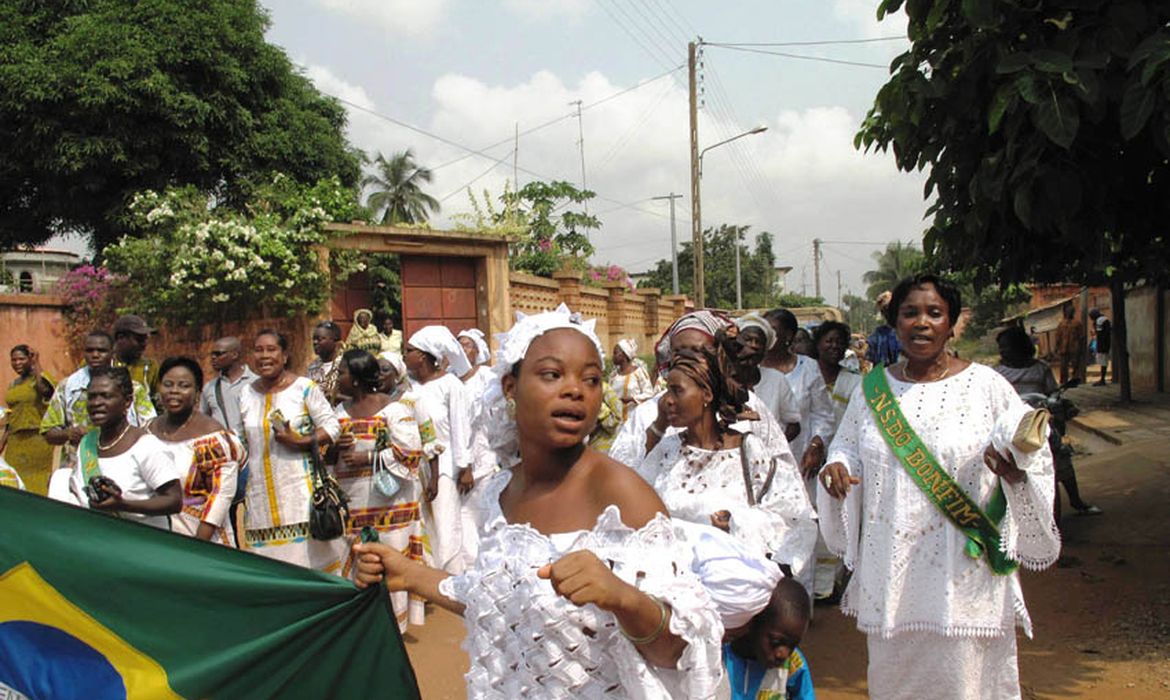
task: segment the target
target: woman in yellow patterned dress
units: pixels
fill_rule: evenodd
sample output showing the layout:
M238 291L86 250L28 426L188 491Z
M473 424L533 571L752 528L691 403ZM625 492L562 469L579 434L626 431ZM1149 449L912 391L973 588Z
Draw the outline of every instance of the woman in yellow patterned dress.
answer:
M10 353L11 366L17 376L7 390L4 400L9 409L7 424L7 438L3 452L5 460L20 474L29 491L42 495L46 494L51 467L53 448L39 431L42 419L54 390L54 382L49 375L41 371L37 352L26 345L22 344L13 347Z
M421 562L425 556L420 506L421 484L417 472L423 454L419 428L411 407L379 391L381 378L378 360L366 350L348 350L342 355L338 370L338 385L342 394L352 398L335 408L342 429L336 445L329 453L335 476L348 498L349 518L345 536L336 540L344 564L341 573L347 578L352 572L351 545L362 536L363 529L368 527L377 533L379 541ZM408 624L423 625L423 604L420 599L410 600L404 591L390 595L401 631L406 631Z

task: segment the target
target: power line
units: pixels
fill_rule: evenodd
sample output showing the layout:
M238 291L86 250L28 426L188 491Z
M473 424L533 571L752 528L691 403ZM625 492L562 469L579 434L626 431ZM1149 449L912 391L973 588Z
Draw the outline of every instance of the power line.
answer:
M441 202L445 202L453 196L463 191L485 176L513 155L516 151L512 151L496 161L484 171L463 185L454 190L439 200Z
M727 48L734 47L770 47L803 46L848 45L865 44L892 41L910 41L906 36L888 36L884 37L853 39L774 42L704 42L708 45Z
M794 59L850 66L883 69L888 69L888 65L837 59L785 52L769 51L755 48L726 45L711 44L709 45L728 50L770 55Z

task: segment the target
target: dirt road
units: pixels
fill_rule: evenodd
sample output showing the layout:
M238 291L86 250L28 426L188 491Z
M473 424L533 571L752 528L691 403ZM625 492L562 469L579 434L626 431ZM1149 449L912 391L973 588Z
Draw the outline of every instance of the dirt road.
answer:
M1023 585L1035 628L1035 640L1020 637L1020 672L1025 699L1083 698L1129 700L1170 699L1170 446L1164 438L1143 440L1118 447L1081 432L1073 436L1084 452L1076 461L1083 497L1106 512L1100 517L1065 517L1062 563L1044 572L1023 574ZM819 608L803 647L809 660L819 699L843 700L865 697L866 650L864 637L834 608ZM407 645L425 700L456 700L465 697L462 678L468 662L459 647L463 632L461 620L440 610L428 617L427 626L408 636Z

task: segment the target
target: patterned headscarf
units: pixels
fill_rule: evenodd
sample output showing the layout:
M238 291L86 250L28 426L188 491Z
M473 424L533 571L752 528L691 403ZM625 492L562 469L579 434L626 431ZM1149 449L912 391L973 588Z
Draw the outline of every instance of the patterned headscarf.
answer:
M733 354L739 347L735 325L717 332L715 351L687 349L679 350L672 356L669 367L671 371L680 371L702 389L708 390L713 397L711 406L721 427L725 428L731 424L743 420L759 420L759 415L747 407L748 391L743 380L743 367Z
M444 326L433 325L423 327L414 333L408 340L408 345L423 351L440 361L445 359L448 364L448 371L457 377L461 377L470 371L471 367L462 347L448 328Z
M714 339L717 332L722 329L733 324L731 320L724 312L710 309L702 309L685 314L677 319L663 334L655 345L655 353L660 371L665 371L669 364L671 355L670 348L670 339L682 331L691 330L697 330Z
M472 328L461 331L456 338L470 338L475 344L477 351L475 362L476 365L484 365L490 362L491 356L486 339L485 334L479 328Z

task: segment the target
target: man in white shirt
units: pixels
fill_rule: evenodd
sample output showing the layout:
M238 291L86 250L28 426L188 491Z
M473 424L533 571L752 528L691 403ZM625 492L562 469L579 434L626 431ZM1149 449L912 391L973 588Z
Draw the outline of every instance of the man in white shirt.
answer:
M258 376L243 362L241 344L238 338L231 336L217 339L210 354L211 367L219 374L206 383L201 394L199 411L218 421L242 440L243 428L240 415L239 398L241 389Z

